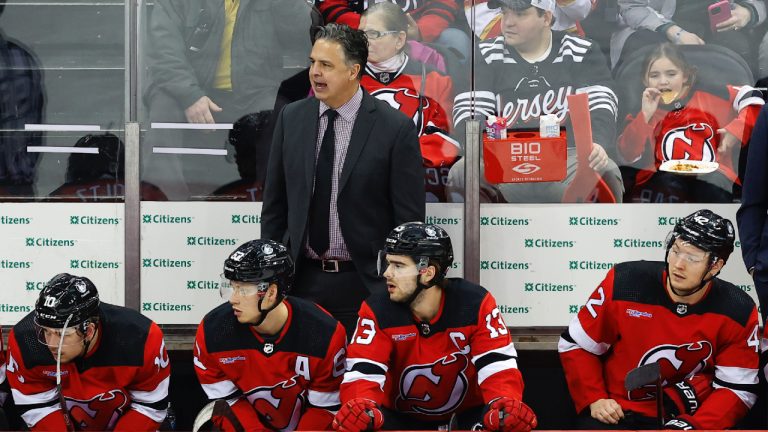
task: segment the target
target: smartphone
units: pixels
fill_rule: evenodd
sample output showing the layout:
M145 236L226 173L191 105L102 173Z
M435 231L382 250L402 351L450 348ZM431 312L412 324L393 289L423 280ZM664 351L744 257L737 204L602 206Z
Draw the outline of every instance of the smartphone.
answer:
M717 31L717 25L731 18L731 11L730 4L728 0L722 0L708 6L708 12L710 23L711 30L713 33Z

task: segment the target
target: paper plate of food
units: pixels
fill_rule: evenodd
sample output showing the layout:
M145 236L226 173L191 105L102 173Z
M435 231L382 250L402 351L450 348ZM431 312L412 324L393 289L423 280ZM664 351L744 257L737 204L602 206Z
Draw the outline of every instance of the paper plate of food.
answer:
M670 160L664 162L660 165L659 170L684 175L693 175L710 173L716 171L720 165L716 162L711 162L691 160Z

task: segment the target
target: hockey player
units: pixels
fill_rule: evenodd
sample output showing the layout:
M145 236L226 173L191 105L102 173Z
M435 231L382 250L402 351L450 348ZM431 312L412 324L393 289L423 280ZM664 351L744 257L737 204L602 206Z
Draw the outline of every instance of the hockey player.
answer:
M593 429L652 429L658 427L654 385L627 392L624 385L625 375L634 368L653 363L659 364L668 405L666 427L673 429L724 429L733 427L755 403L758 378L758 354L759 344L757 309L750 297L737 287L716 277L733 251L735 234L731 222L708 210L700 210L678 221L666 241L666 262L629 262L616 265L593 293L562 335L558 348L569 388L579 416L579 427Z
M252 240L241 245L225 260L221 291L222 297L229 300L207 314L198 327L194 350L194 365L200 383L210 399L222 399L227 401L236 420L247 430L293 430L297 429L328 430L339 405L339 387L344 372L346 335L343 326L325 311L313 303L287 295L292 285L294 266L286 246L271 240ZM221 417L212 419L223 431L237 430L231 421Z
M475 73L475 90L457 93L453 109L453 121L457 136L462 136L462 124L473 115L505 117L508 129L538 128L541 115L554 114L563 125L570 121L567 95L586 92L589 99L593 142L589 158L589 167L601 175L617 199L621 199L623 188L620 171L612 158L615 149L617 103L610 71L599 48L595 42L570 34L552 31L555 0L490 0L487 7L502 9L502 36L481 41ZM569 132L566 178L560 182L522 183L490 185L481 180L482 188L498 189L507 202L560 202L567 187L574 178L577 167L575 144ZM464 188L464 163L460 161L451 168L449 185L454 184L453 193Z
M357 327L349 346L347 369L341 388L342 406L333 422L334 430L355 431L387 429L436 429L449 423L452 414L456 413L458 429L468 430L477 425L491 431L528 431L537 425L536 415L522 400L523 380L517 366L517 354L510 335L492 295L483 288L462 279L444 278L453 261L452 245L447 233L439 226L410 221L395 228L386 239L386 249L380 252L380 268L387 282L388 292L374 293L361 306Z
M96 286L87 278L63 273L53 277L41 291L34 310L15 325L9 335L7 374L15 403L23 419L32 431L60 431L73 430L156 431L166 415L170 374L170 366L161 330L155 323L133 310L100 302ZM57 374L62 382L57 386Z
M641 110L634 116L629 116L627 125L618 141L619 152L626 162L635 163L649 150L654 154L638 173L634 191L630 194L633 202L733 202L733 187L742 185L736 173L738 159L734 161L734 152L747 145L760 110L764 103L761 93L753 87L718 84L708 91L696 79L696 68L687 62L682 51L673 44L666 43L656 46L643 61L643 84L647 87L643 90ZM658 170L662 163L671 160L718 162L718 169L713 172L684 177Z

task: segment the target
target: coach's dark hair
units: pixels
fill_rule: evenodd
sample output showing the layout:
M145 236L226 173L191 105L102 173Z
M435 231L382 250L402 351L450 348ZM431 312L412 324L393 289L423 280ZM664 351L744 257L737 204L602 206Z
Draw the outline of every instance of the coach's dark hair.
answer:
M360 70L357 78L361 80L367 60L368 54L368 42L364 32L351 28L347 25L331 23L319 28L314 36L316 42L321 39L336 42L341 46L344 53L346 62L350 66L356 64L360 64Z

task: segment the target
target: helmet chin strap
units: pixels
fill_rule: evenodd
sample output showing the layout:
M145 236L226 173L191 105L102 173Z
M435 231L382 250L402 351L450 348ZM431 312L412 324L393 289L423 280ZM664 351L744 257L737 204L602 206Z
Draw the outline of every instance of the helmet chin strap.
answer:
M670 289L676 296L681 297L688 297L698 292L702 289L715 277L719 274L719 271L710 277L708 278L704 277L697 288L689 292L685 293L680 293L673 285L670 276L669 264L667 261L666 265L667 275L667 282ZM713 264L712 262L706 272L709 272L711 269Z
M257 307L260 313L260 317L256 323L251 324L252 326L257 327L263 323L266 318L268 313L278 307L287 296L284 295L274 303L270 308L266 309L262 309L262 306L265 296L261 297L258 302Z

